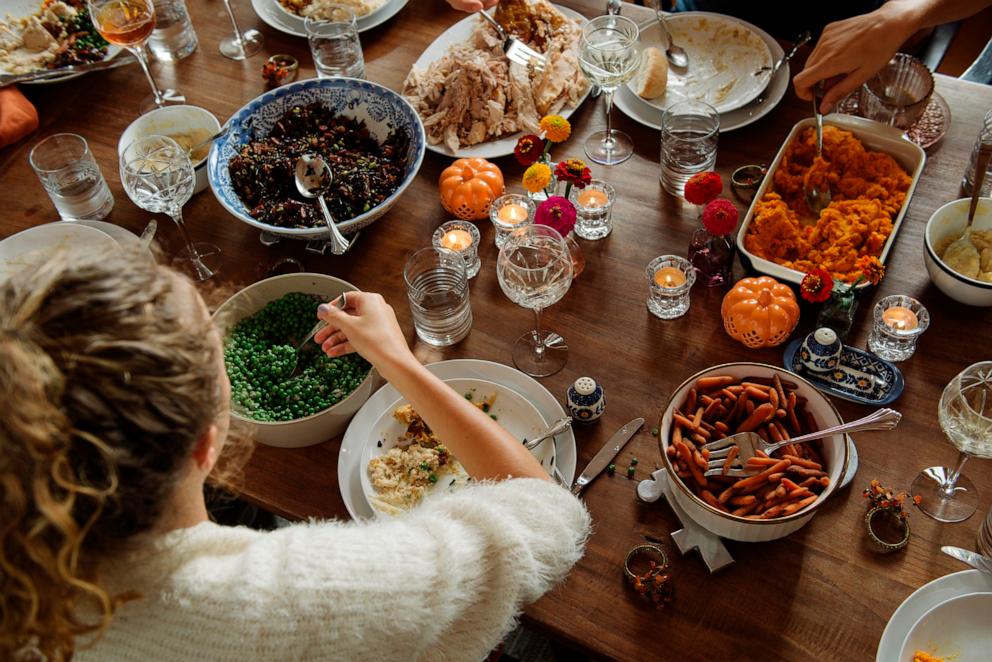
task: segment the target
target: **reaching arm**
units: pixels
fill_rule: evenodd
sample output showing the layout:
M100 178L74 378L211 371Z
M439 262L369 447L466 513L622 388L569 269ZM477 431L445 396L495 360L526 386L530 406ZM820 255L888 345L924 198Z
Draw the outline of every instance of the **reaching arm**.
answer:
M804 99L812 99L811 89L818 81L826 81L829 88L824 96L820 111L826 113L845 96L856 89L886 65L903 43L918 30L935 26L969 16L992 4L992 0L890 0L874 11L827 25L802 71L793 78L797 94Z
M475 12L495 6L498 2L498 0L447 0L452 7L457 10L467 12Z

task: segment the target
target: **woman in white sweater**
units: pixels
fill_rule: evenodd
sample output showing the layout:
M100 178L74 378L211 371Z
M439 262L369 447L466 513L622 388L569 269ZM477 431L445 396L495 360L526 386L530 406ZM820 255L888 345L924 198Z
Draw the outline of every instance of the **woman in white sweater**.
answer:
M581 502L549 481L537 461L498 425L426 371L410 353L391 308L375 293L350 297L346 312L324 307L321 313L331 324L317 339L330 356L357 350L396 386L481 484L430 500L405 515L371 523L309 522L267 533L208 522L202 486L222 455L227 435L230 386L224 369L220 337L194 287L172 271L129 256L78 263L60 257L0 284L0 445L0 659L155 660L479 660L501 640L522 608L561 581L581 555L590 520Z

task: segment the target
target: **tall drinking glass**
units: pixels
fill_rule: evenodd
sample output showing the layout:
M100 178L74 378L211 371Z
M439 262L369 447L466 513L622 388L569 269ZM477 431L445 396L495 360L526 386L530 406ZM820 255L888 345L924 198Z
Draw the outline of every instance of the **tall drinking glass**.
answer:
M114 205L114 199L100 168L83 137L75 134L64 133L51 135L34 146L29 155L30 163L53 202L61 218L65 220L101 220L109 214Z
M701 101L685 100L671 105L663 112L660 133L660 144L661 182L666 192L679 197L684 196L684 185L693 174L715 169L720 121L720 115L713 106Z
M365 78L365 63L361 44L357 29L357 20L355 14L349 7L342 5L328 5L318 19L312 15L305 18L304 25L318 77L329 77L340 76L358 78Z
M152 0L87 0L93 25L104 39L111 43L124 47L134 54L141 66L152 90L152 94L141 101L140 110L143 113L154 108L185 103L185 97L172 89L160 90L149 68L147 52L145 45L149 37L155 28L156 22Z
M920 508L932 518L942 522L960 522L971 516L977 508L978 497L975 484L960 472L969 457L992 458L992 360L973 364L960 373L945 387L938 408L939 423L946 436L959 451L959 457L953 468L939 466L927 468L920 473L912 484L911 494L922 497Z
M544 377L558 372L567 361L568 350L564 339L557 332L541 329L541 314L543 309L557 302L568 292L573 276L572 260L565 241L557 231L546 225L529 225L509 233L500 251L497 263L497 274L500 285L507 297L516 304L533 310L535 315L535 329L524 334L515 342L512 351L513 363L523 372L534 377Z
M422 341L437 347L450 346L464 339L470 331L473 322L466 265L462 256L450 250L430 247L419 250L409 257L404 267L404 280L416 332Z
M264 44L264 37L258 30L252 29L242 32L239 27L230 0L224 0L224 5L233 26L234 34L221 40L219 44L219 50L222 55L233 60L243 60L256 54L261 50Z
M154 135L135 140L124 151L120 160L121 181L127 194L138 207L153 213L166 213L176 222L186 247L178 254L190 276L198 281L209 279L216 271L220 261L220 249L208 243L192 243L182 216L182 208L192 195L195 182L194 170L188 154L171 138Z
M628 18L617 15L607 15L592 19L583 28L579 50L579 63L583 72L590 81L602 89L606 111L606 130L591 134L585 144L585 152L589 159L603 165L620 164L633 154L633 143L629 135L611 128L611 114L614 93L619 86L624 84L636 74L641 62L641 50L638 40L639 32L637 24Z

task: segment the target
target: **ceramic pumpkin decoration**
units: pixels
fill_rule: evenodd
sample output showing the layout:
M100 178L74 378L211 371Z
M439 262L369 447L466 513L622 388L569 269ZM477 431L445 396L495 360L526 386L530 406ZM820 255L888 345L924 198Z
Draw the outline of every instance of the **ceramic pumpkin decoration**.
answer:
M770 277L746 278L739 280L723 299L721 311L725 329L729 336L751 348L773 347L782 344L796 327L801 313L794 293L791 288Z
M440 198L444 209L460 220L479 220L487 218L492 202L504 192L504 180L499 167L482 158L464 158L456 160L442 172L439 182Z

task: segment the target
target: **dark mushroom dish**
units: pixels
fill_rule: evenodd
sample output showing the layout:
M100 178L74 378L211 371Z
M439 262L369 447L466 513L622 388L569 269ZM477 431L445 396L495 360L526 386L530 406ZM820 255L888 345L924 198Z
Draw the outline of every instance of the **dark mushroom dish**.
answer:
M381 144L370 133L364 122L336 114L319 102L306 105L293 106L276 122L268 136L244 145L239 154L228 161L232 187L247 207L252 217L267 224L288 228L307 228L322 227L324 223L316 200L307 200L298 194L295 184L295 163L302 154L315 154L324 157L333 175L333 182L324 194L331 213L337 222L349 220L374 208L397 190L405 175L408 137L394 130Z

